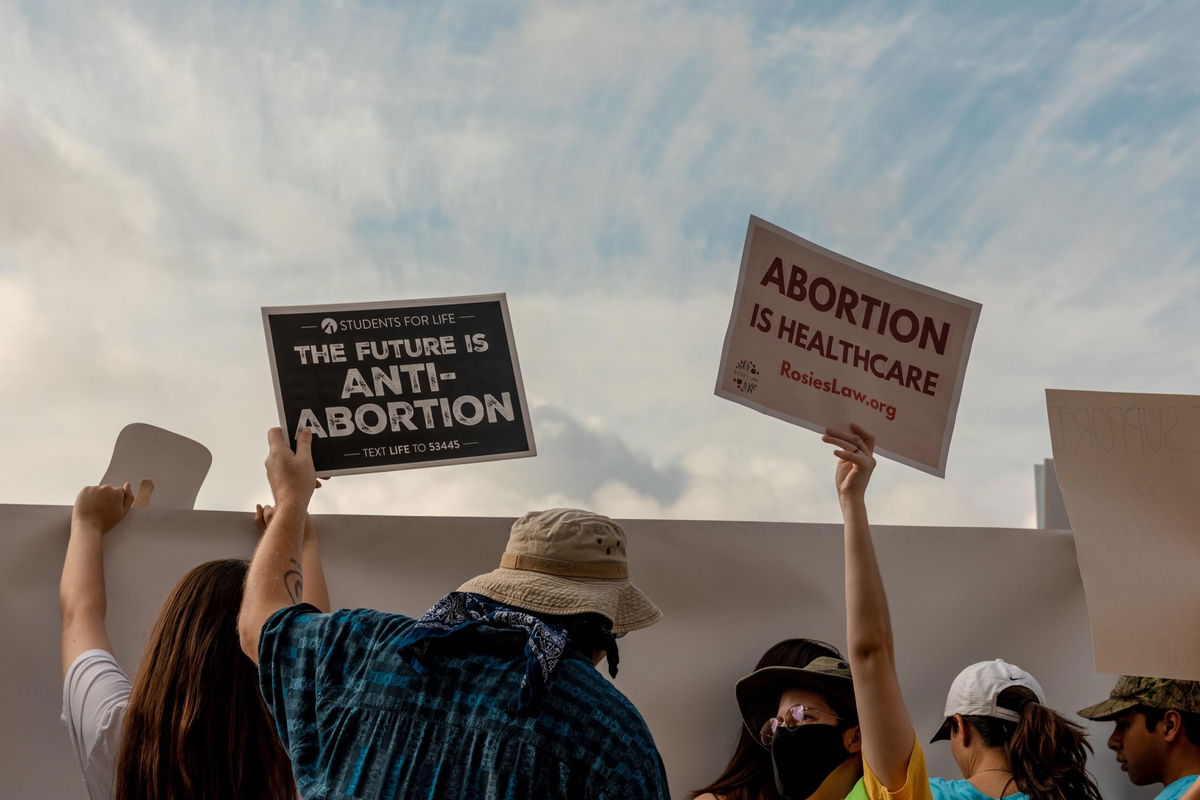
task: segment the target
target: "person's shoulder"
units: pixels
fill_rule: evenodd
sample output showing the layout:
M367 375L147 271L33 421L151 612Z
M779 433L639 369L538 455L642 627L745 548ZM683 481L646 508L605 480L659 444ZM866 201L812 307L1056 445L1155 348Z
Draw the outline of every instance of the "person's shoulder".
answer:
M63 707L61 718L72 744L78 766L95 795L96 787L111 783L111 767L118 755L123 727L123 722L132 688L130 681L111 653L101 649L92 649L80 654L70 668L64 682Z
M907 765L904 785L896 790L889 789L874 771L868 761L864 758L863 765L864 769L863 782L867 796L873 800L932 800L934 789L928 774L923 750L914 730L912 750Z
M980 796L970 790L974 788L967 781L959 779L946 779L939 777L929 777L928 780L933 797L937 800L957 800L961 798L969 798Z
M309 604L301 603L278 610L267 619L263 628L264 644L278 643L293 647L349 647L355 650L368 642L392 640L406 633L415 622L411 617L366 608L344 609L326 613Z
M929 777L928 782L934 800L990 800L990 796L981 791L968 781L964 779L947 779L939 777ZM1014 790L1003 796L1006 800L1025 800L1028 795Z
M127 674L110 651L100 649L91 649L80 654L70 666L64 678L64 690L67 694L85 697L95 694L111 695L123 701L131 692L131 683Z
M107 667L122 670L113 653L107 650L99 648L93 648L80 653L71 664L67 672L67 676L84 670Z
M344 626L361 628L371 626L399 626L412 624L414 620L410 617L404 615L365 608L341 609L329 612L324 612L309 603L301 603L279 609L267 619L267 626L284 622L304 624L317 624L333 627Z
M335 621L351 624L384 624L401 625L416 622L413 618L402 614L374 609L362 608L341 609L330 612L326 616Z
M585 707L585 713L591 716L626 718L634 719L637 724L644 727L645 723L633 703L609 680L602 675L597 668L581 659L573 658L562 661L560 679L568 699Z
M637 762L629 765L634 771L659 773L661 761L652 735L643 717L631 701L592 665L581 659L569 659L560 667L561 672L554 681L548 701L556 706L555 714L567 719L572 719L594 734L593 742L607 741L604 751L621 750L623 760Z
M1195 786L1200 786L1200 775L1190 775L1181 778L1166 786L1157 796L1154 800L1179 800L1187 795L1189 798L1196 794L1186 795L1189 789Z

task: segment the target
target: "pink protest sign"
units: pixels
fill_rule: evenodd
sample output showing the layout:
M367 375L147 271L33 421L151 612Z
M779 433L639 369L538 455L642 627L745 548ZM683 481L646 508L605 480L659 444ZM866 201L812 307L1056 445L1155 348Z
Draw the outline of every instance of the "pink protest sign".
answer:
M815 431L860 424L877 435L877 453L943 478L966 366L981 305L886 273L825 249L754 216L750 219L736 295L724 345L716 395Z

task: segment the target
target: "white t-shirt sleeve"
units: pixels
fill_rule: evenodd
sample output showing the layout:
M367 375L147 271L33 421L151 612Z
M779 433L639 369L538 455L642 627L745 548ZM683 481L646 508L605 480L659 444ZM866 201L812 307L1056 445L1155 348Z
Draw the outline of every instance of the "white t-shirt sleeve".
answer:
M62 721L66 728L89 797L93 800L108 800L113 794L114 769L120 748L125 712L132 689L130 680L111 654L103 650L93 649L84 652L71 664L64 681Z

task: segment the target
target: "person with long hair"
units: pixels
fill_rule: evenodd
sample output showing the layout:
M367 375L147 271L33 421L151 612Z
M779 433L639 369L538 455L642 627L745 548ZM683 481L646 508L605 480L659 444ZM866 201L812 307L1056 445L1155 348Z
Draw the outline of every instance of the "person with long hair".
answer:
M183 800L187 798L244 798L256 800L292 800L296 792L289 762L258 690L257 670L241 651L236 624L249 562L235 559L213 560L191 569L173 588L158 615L136 679L132 683L114 657L105 622L106 604L101 538L124 518L135 502L129 483L122 486L89 486L80 491L72 510L71 529L60 585L62 624L61 654L64 677L63 718L89 797L95 800ZM328 608L329 602L317 555L315 528L307 526L305 600ZM255 519L263 529L273 509L259 507Z
M737 741L732 755L723 771L708 785L691 793L691 800L782 800L777 790L770 749L762 744L758 735L751 735L748 724L741 724L738 729ZM766 675L762 671L777 667L803 668L819 657L842 659L841 655L835 647L824 642L803 638L783 640L769 648L758 661L753 675ZM778 694L782 697L783 683Z
M845 571L848 651L861 730L865 786L870 797L893 800L1013 798L1019 800L1100 800L1099 790L1085 766L1091 748L1082 729L1045 705L1041 689L1029 674L1002 661L982 662L963 670L950 689L944 722L933 740L947 737L963 780L931 780L897 678L890 616L867 517L865 493L874 466L874 437L855 424L849 432L828 431L822 440L835 446L837 491L844 519Z

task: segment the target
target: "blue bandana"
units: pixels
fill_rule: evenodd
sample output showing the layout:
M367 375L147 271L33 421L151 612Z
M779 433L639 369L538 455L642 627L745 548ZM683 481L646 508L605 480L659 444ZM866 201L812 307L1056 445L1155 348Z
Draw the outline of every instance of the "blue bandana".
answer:
M540 702L572 637L568 618L561 618L564 624L557 624L527 611L497 602L481 595L452 591L422 616L398 644L400 652L409 656L413 668L423 673L426 669L422 661L433 643L482 624L521 631L527 636L525 645L526 665L517 708L523 709ZM609 632L603 632L599 644L607 653L610 675L616 676L618 659L615 637Z

